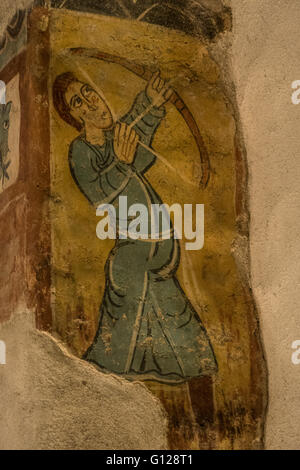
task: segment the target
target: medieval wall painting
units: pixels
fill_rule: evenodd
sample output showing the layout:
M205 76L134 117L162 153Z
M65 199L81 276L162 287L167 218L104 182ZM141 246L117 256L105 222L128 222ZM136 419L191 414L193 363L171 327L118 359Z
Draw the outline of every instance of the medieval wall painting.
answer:
M225 93L218 64L212 59L204 42L185 33L139 22L81 13L52 11L50 26L50 46L51 54L49 86L51 126L51 204L53 329L79 358L92 362L101 372L118 374L129 380L141 380L162 402L169 417L169 444L171 448L252 448L261 446L264 396L264 375L254 304L232 254L232 246L239 233L237 217L247 219L243 200L245 188L238 186L244 180L242 154L234 108ZM100 203L111 203L119 214L121 196L126 196L129 204L188 204L205 206L205 244L202 250L186 250L186 239L133 240L127 237L114 240L99 240L95 234L99 220L95 211Z
M19 155L20 133L20 121L21 117L20 110L19 79L19 75L17 75L6 84L3 82L2 89L6 89L3 94L5 103L0 104L0 193L10 186L15 183L18 177L19 169Z

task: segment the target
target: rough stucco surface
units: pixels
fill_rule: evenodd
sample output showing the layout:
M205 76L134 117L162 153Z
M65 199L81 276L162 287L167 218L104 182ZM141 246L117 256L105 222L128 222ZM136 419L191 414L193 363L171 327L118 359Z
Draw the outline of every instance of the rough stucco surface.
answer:
M70 355L49 335L36 330L29 314L15 315L13 320L0 326L0 338L6 342L7 352L7 365L0 367L0 420L1 424L0 449L159 449L166 448L166 426L165 417L158 403L143 385L131 383L116 377L102 374L92 366Z
M260 314L263 338L269 370L269 406L266 430L266 447L270 449L300 449L300 409L299 400L300 378L300 367L291 363L292 342L300 338L299 310L300 306L297 283L300 273L299 238L300 227L299 216L300 205L299 190L300 167L299 160L299 133L300 105L296 106L291 103L291 82L300 79L300 58L299 54L300 32L300 4L298 0L232 0L234 27L232 58L233 69L247 152L250 176L249 187L251 222L251 261L252 283Z

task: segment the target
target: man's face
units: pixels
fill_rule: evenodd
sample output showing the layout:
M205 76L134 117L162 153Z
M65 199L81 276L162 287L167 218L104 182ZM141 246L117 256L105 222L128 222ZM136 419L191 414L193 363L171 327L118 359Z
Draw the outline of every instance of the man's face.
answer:
M72 82L69 86L66 92L65 97L66 101L69 105L72 116L79 121L83 121L85 125L91 124L95 127L101 129L107 129L111 128L113 124L113 120L111 112L104 100L100 96L91 86L82 82Z

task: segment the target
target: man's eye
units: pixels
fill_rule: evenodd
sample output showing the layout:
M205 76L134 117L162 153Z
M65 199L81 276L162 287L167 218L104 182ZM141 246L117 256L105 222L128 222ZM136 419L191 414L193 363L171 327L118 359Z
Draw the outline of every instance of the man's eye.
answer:
M74 103L74 107L80 107L82 103L82 101L80 97L76 97L78 98L75 98Z
M93 89L89 87L86 87L84 91L84 95L86 96L90 96L93 91Z
M10 125L9 120L5 120L3 123L3 127L6 131L9 127L9 123Z

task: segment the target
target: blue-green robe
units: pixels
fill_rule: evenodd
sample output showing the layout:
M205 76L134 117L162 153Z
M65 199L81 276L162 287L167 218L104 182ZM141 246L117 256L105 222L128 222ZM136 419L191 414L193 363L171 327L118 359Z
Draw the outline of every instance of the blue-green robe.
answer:
M168 383L182 382L194 377L213 374L217 369L215 357L204 326L181 287L175 275L180 261L180 247L172 232L169 239L148 241L117 238L115 246L110 254L105 267L106 287L100 308L99 327L93 343L84 356L85 359L94 363L104 371L116 373L130 379L156 380ZM150 215L150 204L162 204L161 200L145 177L145 173L155 162L156 158L151 151L139 146L132 164L127 164L119 160L115 154L113 146L113 131L107 131L106 142L103 146L91 145L82 135L75 139L70 146L69 159L71 172L75 181L82 192L94 207L105 203L114 205L117 211L119 196L127 196L128 206L136 203L145 204ZM165 109L153 107L133 126L143 143L150 147L155 132L165 114ZM142 114L151 104L145 92L138 95L130 112L121 120L129 124Z

